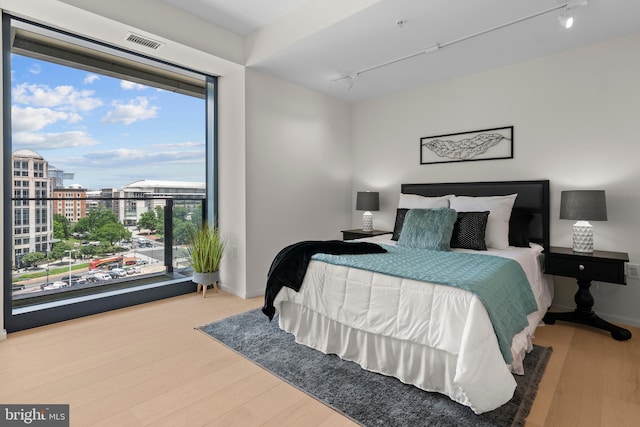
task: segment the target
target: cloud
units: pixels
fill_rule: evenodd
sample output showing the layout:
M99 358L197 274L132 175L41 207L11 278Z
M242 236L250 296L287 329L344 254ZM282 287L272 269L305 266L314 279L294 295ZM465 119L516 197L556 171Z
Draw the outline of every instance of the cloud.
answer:
M119 148L110 150L96 151L79 158L72 159L68 159L70 162L96 168L113 168L115 164L119 167L135 166L144 169L152 165L185 164L204 164L204 150L184 151L160 151L149 149L139 149Z
M65 85L52 88L46 85L32 84L24 83L17 86L13 89L13 98L14 102L31 106L52 108L57 107L64 110L75 111L90 111L104 104L100 99L92 97L95 91L85 90L76 90L73 86Z
M112 101L113 110L108 112L106 116L102 119L102 123L122 123L126 125L129 125L137 121L150 119L157 117L157 114L159 107L151 105L146 97L138 97L126 103L119 101Z
M12 142L14 146L25 146L31 149L37 150L41 150L65 148L76 148L97 145L99 142L93 139L90 135L83 131L67 131L69 132L51 133L38 133L24 132L14 133Z
M124 80L123 79L120 83L121 88L124 90L143 90L148 88L148 86L141 84L128 81Z
M76 113L69 113L61 111L55 111L49 108L38 108L28 107L22 108L14 105L11 110L12 114L12 131L15 132L35 131L40 130L47 126L55 123L59 121L66 121L70 123L75 123L82 121L82 117Z
M194 142L188 141L186 142L170 143L154 144L150 147L163 149L180 148L187 148L200 147L204 147L205 143L203 142Z
M100 78L98 75L94 74L88 74L85 78L83 82L85 84L91 84L100 79Z
M145 158L145 151L139 149L135 149L119 148L120 149L107 150L95 152L91 153L91 159L96 161L107 160L118 161L140 160Z
M38 64L33 64L29 69L28 71L33 74L35 74L37 75L41 73L41 66Z

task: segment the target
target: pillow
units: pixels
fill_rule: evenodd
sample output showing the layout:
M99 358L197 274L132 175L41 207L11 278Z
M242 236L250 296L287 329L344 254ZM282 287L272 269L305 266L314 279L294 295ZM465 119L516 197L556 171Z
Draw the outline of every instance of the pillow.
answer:
M533 214L522 209L514 208L512 211L509 223L509 245L517 247L530 247L530 242L529 229L530 223L534 217Z
M442 251L446 251L450 250L450 243L454 225L457 218L457 214L453 209L445 208L437 208L435 209L410 209L406 214L405 219L398 242L398 246L420 249L429 249Z
M458 248L478 250L487 250L485 239L485 233L489 211L482 212L458 212L456 221L454 225L450 246L453 248Z
M491 248L504 249L509 246L508 236L509 232L509 222L513 205L518 194L503 196L480 197L460 196L455 196L450 199L450 207L458 212L471 211L489 211L485 236L486 246Z
M428 197L412 194L407 194L401 193L399 201L398 208L415 209L449 208L449 195L438 197Z
M397 210L394 228L393 233L391 240L398 241L402 227L404 222L405 216L409 209L403 208L402 208L397 209Z

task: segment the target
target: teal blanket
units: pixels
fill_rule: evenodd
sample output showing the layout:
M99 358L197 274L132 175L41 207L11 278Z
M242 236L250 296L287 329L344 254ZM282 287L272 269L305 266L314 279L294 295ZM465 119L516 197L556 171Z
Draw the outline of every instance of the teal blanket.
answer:
M334 264L376 272L394 276L457 287L474 293L483 303L490 317L503 356L507 364L512 363L511 344L514 335L528 325L527 315L538 308L527 278L519 262L510 259L489 255L397 247L383 245L388 252L383 254L341 255L315 254L312 259Z

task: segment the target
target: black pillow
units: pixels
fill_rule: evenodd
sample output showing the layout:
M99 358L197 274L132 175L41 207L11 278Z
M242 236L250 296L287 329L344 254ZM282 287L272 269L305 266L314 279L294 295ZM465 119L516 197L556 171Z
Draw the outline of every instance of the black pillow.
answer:
M530 247L530 242L529 229L530 223L534 216L533 214L524 210L515 208L512 211L509 223L509 245L516 247Z
M487 250L485 239L485 235L487 220L489 215L489 211L481 212L458 212L450 244L451 248L458 248L478 250Z
M393 234L391 240L398 241L402 228L404 222L405 216L409 209L403 208L398 208L397 211L396 217Z

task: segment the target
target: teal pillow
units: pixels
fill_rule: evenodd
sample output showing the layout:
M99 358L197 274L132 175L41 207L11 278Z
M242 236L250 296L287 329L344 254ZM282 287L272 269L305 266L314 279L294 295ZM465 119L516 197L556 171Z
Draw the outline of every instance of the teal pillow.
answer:
M410 248L425 249L444 251L450 250L450 243L453 231L454 225L457 219L457 213L454 209L446 208L437 208L433 209L411 209L406 214L403 225L397 245Z

